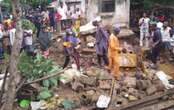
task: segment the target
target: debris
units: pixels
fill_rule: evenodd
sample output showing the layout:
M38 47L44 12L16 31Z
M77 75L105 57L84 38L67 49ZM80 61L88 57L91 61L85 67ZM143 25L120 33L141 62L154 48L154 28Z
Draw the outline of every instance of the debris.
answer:
M101 95L98 100L97 103L97 107L100 108L107 108L110 102L111 98L107 96Z
M64 84L66 84L70 82L75 78L73 77L80 77L81 73L76 69L70 69L66 70L63 74L60 75L60 81Z
M60 104L65 100L59 97L55 96L51 98L46 101L42 101L42 106L39 108L42 110L53 110L57 108L57 106L58 106L62 105Z
M93 42L94 44L96 40L93 36L89 35L91 36L86 36L87 38L86 39L87 44L88 43Z
M91 101L91 96L87 96L86 94L82 94L80 98L80 101L81 105L85 105L86 106L91 104L92 100Z
M79 77L81 78L79 79L82 84L90 85L91 86L95 86L96 85L96 81L97 81L96 77L92 77L82 76L83 77Z
M101 17L99 16L97 17L92 21L88 23L87 24L80 27L80 32L81 34L85 34L94 33L96 31L96 27L92 25L92 22L95 21L101 21Z
M154 82L152 83L156 85L157 91L164 91L165 89L165 87L163 83L159 80L154 80L156 81L152 81Z
M154 94L157 90L156 86L155 85L151 85L149 88L148 87L146 91L148 95L150 95Z
M128 97L129 101L134 101L138 100L138 98L132 95L129 95Z
M91 77L98 77L100 75L101 69L95 67L91 67L86 70L86 74Z
M137 88L140 90L145 90L150 86L153 84L149 81L151 80L137 80L136 83Z
M40 101L38 102L30 102L31 110L37 110L41 108L44 102L45 101Z
M84 86L82 83L81 83L76 79L72 82L71 83L72 90L79 92L79 91L83 90Z
M113 104L111 102L111 105L115 107L119 107L123 105L127 105L128 103L128 99L126 98L124 98L118 95L119 96L113 97L113 102L112 100Z
M171 78L162 71L160 71L156 73L156 76L161 80L164 85L165 85L166 89L169 89L174 88L174 85L171 85L169 82L169 78Z
M87 47L92 48L94 48L95 44L96 43L91 42L89 43L87 43Z
M131 53L120 53L119 56L119 61L120 67L136 67L137 65L137 58L136 53L135 55L132 51Z
M127 85L129 87L135 87L136 85L136 78L134 77L129 77L127 76L124 81L125 85Z
M86 94L89 96L91 96L95 94L95 91L93 90L88 90L90 91L86 91Z
M111 81L109 80L99 80L99 87L100 89L104 89L107 90L111 88Z
M98 78L100 80L112 80L113 78L113 74L112 76L109 72L108 74L108 71L100 69L100 74Z
M134 95L138 93L138 90L137 90L133 88L129 88L128 91L129 94Z
M97 90L93 96L92 95L92 100L95 102L97 102L99 97L100 97L101 93L100 94Z

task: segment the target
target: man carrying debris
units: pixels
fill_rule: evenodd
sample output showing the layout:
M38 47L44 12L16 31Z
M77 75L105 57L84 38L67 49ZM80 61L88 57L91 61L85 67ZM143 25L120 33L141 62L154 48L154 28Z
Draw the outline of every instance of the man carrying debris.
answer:
M109 69L111 72L112 73L113 73L116 78L119 78L120 77L119 64L119 60L118 62L119 58L118 58L119 56L118 55L119 51L123 50L119 47L119 41L117 37L120 32L120 28L118 27L114 27L113 32L110 36L109 39L108 53L109 63Z
M108 45L108 35L106 31L104 29L99 23L98 21L94 21L93 24L93 25L97 27L96 36L95 34L96 42L96 50L98 61L99 66L102 67L101 57L103 59L105 66L108 65L107 51Z
M65 60L63 67L63 69L67 67L70 61L70 57L72 57L74 60L77 66L77 69L80 70L80 66L79 53L78 54L77 50L79 47L78 43L79 43L78 39L77 38L71 29L67 29L66 32L66 36L64 38L64 42L63 42L65 57L66 57Z

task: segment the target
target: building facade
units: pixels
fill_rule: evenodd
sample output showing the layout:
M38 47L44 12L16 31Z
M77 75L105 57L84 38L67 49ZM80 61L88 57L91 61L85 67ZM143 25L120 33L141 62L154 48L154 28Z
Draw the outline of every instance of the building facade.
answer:
M102 19L104 24L110 25L115 24L122 27L129 27L129 23L130 9L130 0L64 0L71 9L73 9L77 8L77 7L82 9L82 10L85 14L85 16L88 22L92 20L98 16L101 16Z
M108 24L112 25L113 24L123 27L129 27L129 23L130 9L130 0L86 0L89 1L85 4L87 5L86 8L86 16L88 21L92 20L93 19L97 17L95 16L101 16L104 24Z

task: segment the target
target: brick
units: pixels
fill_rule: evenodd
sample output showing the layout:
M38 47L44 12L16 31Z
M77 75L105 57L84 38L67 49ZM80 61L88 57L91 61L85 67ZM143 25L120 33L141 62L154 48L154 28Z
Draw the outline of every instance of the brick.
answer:
M99 88L102 89L107 89L105 90L111 89L111 81L109 80L100 80L99 83Z
M127 85L129 87L135 87L136 85L136 78L134 77L126 77L124 81L125 85Z

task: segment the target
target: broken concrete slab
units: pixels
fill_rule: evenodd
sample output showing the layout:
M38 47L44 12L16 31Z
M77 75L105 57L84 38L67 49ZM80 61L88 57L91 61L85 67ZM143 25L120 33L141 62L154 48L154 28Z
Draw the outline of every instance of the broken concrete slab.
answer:
M91 77L98 77L100 75L101 69L94 67L90 67L92 68L88 68L86 71L86 74Z
M77 80L73 81L75 82L71 82L72 91L73 90L79 92L83 90L84 89L84 85Z
M97 82L97 78L95 77L91 77L83 76L79 78L79 81L83 84L89 85L92 86L96 86Z
M138 100L138 98L132 95L129 95L128 97L129 101L134 101Z
M155 85L151 85L149 88L148 87L146 91L147 95L151 95L155 93L156 91L157 93L157 89Z
M150 86L152 85L151 81L149 80L137 80L136 83L136 87L140 90L145 90Z
M99 80L99 87L100 89L109 90L111 87L111 80Z
M137 90L133 88L129 88L128 91L128 92L130 95L134 95L138 93L138 90Z
M127 85L129 87L136 87L136 78L134 77L129 77L127 76L124 81L125 85Z

